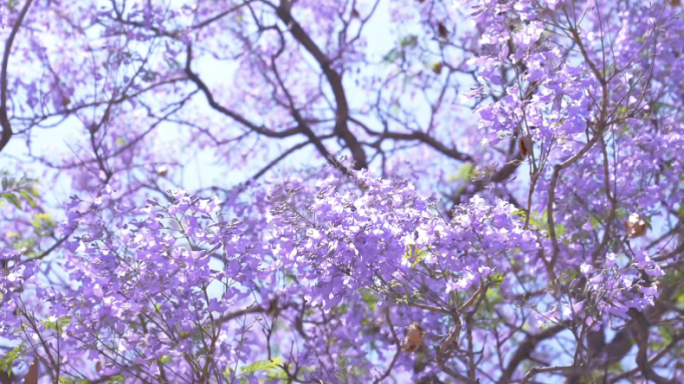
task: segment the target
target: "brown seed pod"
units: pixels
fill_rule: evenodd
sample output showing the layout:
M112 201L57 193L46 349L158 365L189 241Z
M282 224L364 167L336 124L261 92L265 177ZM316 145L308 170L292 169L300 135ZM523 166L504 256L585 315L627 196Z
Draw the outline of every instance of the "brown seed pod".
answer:
M96 364L96 370L99 374L102 371L103 367L103 363L102 361L98 361Z
M681 0L672 0L671 5L672 3L672 6L676 7L680 5L681 5Z
M161 165L156 171L157 175L161 177L166 177L168 174L168 166L164 165Z
M441 22L439 22L438 25L438 33L439 37L446 39L448 36L448 30L445 25Z
M441 63L436 63L432 66L433 72L437 73L435 74L440 74L442 70L443 66L443 64Z
M531 155L533 146L530 137L527 135L523 134L519 141L519 148L523 158L525 158Z
M401 350L406 353L412 353L418 350L422 343L423 335L423 331L418 322L414 321L407 329L406 335L402 341L401 346Z
M638 213L632 213L629 217L625 222L625 226L627 231L627 238L635 238L640 237L645 235L647 230L647 226L646 222L642 219Z
M351 17L354 18L360 18L360 16L359 12L355 9L353 9L351 13Z

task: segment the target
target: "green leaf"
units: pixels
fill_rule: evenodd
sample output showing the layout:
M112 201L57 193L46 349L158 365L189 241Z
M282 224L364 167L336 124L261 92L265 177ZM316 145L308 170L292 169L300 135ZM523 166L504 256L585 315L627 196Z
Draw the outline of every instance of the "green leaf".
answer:
M502 273L498 272L496 273L491 275L489 278L492 283L498 289L503 282L504 282L506 278Z
M425 247L420 249L415 245L411 244L407 246L407 252L403 256L403 258L409 260L409 261L413 260L412 264L412 268L416 266L419 263L427 256L431 253L430 246Z
M12 204L20 210L22 210L21 204L18 198L12 193L3 193L1 196L5 198L8 202Z
M393 48L390 52L383 57L383 60L387 62L393 62L397 59L399 58L399 53L397 49L395 48Z
M116 375L111 377L110 377L108 381L109 384L123 384L125 379L123 375Z
M19 191L19 194L28 202L31 207L36 207L36 203L32 196L27 193L28 192L21 190L23 191Z
M405 37L400 40L400 45L402 48L409 47L413 47L417 46L418 41L418 37L415 35L410 35Z
M377 303L379 302L379 298L370 291L368 290L361 290L362 300L369 308L372 312L375 312L377 308Z
M51 217L48 213L39 213L34 215L34 219L30 222L34 228L36 232L40 233L44 231L49 231L54 228L55 224Z
M468 164L459 168L459 169L458 173L449 177L449 182L461 181L465 181L470 180L474 167L472 164Z
M231 374L232 371L230 367L227 367L225 371L222 373L224 378L228 381L230 380Z
M268 377L270 379L280 379L282 383L286 383L289 378L285 370L281 369L273 370L273 371L269 372ZM306 366L299 366L299 372L304 373L310 373L316 370L313 366L313 370ZM288 371L294 371L294 364L290 363L287 368Z
M684 217L684 201L680 206L677 211L678 212L678 216L680 217Z
M501 294L500 290L488 289L486 293L486 297L489 302L494 305L501 303L503 301L503 297Z
M62 333L64 328L70 324L70 318L67 316L63 317L54 319L56 320L51 320L47 319L41 321L47 330L54 330L59 333L61 334Z
M277 368L282 362L282 358L277 357L269 361L258 361L245 367L241 367L241 373L246 374L253 373L259 371L268 371Z
M16 11L17 1L15 0L10 0L7 2L7 6L9 10L13 12Z
M61 376L59 380L59 384L90 384L91 382L90 380L81 378L69 378L62 376Z
M5 354L0 360L0 371L6 372L11 376L12 371L12 367L15 361L22 356L26 349L26 345L21 344Z

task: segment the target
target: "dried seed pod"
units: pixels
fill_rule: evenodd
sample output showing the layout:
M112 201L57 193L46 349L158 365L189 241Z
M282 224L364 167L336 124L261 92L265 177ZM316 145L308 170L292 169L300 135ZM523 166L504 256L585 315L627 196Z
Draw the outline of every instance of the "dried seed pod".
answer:
M351 16L353 18L360 18L360 14L359 13L356 9L352 9Z
M672 0L671 5L672 3L672 6L676 7L680 5L681 5L681 0Z
M627 231L628 238L635 238L640 237L645 235L647 230L647 226L646 222L642 219L638 213L632 213L629 217L625 222L625 226Z
M418 349L422 344L423 335L423 331L418 322L413 322L407 329L406 335L402 341L401 346L401 350L406 353L412 353L418 350Z
M168 174L168 166L164 165L161 165L156 171L157 175L161 177L166 177Z
M102 371L103 367L103 363L102 361L98 361L96 364L96 370L99 374Z
M437 73L435 74L440 74L442 70L443 66L443 64L441 63L436 63L432 65L433 72Z
M533 146L530 137L527 135L523 134L519 141L519 147L523 158L525 158L531 155Z
M438 33L439 37L446 39L448 36L448 30L445 25L441 22L439 22L438 25Z

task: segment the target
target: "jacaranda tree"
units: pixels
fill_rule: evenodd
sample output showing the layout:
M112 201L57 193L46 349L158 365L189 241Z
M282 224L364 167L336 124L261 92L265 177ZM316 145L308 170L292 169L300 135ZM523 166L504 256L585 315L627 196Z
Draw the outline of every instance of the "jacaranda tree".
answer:
M684 381L684 11L678 0L232 0L3 0L0 82L0 170L0 383L567 383L680 383Z

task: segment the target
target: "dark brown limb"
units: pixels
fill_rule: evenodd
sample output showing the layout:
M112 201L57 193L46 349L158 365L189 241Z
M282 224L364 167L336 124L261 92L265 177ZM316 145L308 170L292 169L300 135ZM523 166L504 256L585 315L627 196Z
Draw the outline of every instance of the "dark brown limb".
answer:
M4 149L13 134L7 111L8 85L7 74L8 76L8 67L11 50L14 40L33 0L28 0L25 4L13 26L6 43L3 56L2 67L0 73L0 126L2 126L2 133L0 136L0 152Z

